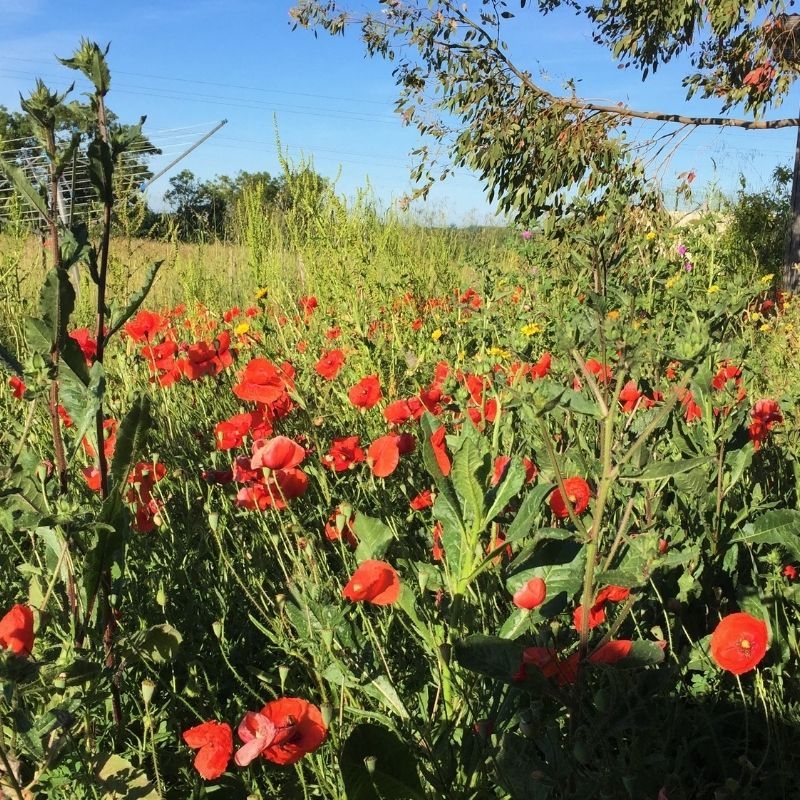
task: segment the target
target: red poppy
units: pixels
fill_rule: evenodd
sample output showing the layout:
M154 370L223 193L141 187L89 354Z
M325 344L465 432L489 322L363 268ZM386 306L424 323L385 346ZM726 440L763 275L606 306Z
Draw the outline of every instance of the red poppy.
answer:
M535 378L544 378L549 372L551 368L552 360L551 354L549 352L545 352L535 364L530 368L530 375Z
M215 721L208 721L184 731L182 735L183 740L190 748L198 750L194 763L194 767L205 780L214 780L218 778L225 772L233 751L233 741L232 730L228 724Z
M384 407L383 414L388 423L394 425L399 425L416 418L419 411L420 414L425 410L422 406L422 401L417 397L411 397L413 398L397 400Z
M432 532L433 543L432 552L432 559L437 562L441 561L445 557L445 552L442 541L443 527L442 523L438 520L434 526Z
M378 560L366 560L359 566L342 591L343 597L354 602L364 601L379 605L391 605L398 599L401 587L399 577L394 568L386 562Z
M624 386L619 395L619 401L625 413L630 413L634 411L643 395L639 389L635 381L629 380Z
M798 569L793 565L789 564L784 567L781 574L789 580L796 580L798 576Z
M314 367L315 371L322 377L327 380L333 380L338 374L343 364L345 359L343 351L339 349L324 352Z
M137 342L144 341L152 342L156 335L162 331L169 324L169 320L156 313L148 311L143 309L138 312L136 316L125 325L123 329L128 336L133 340Z
M353 528L354 522L354 517L352 513L352 508L348 506L344 508L341 505L336 507L329 517L325 525L324 530L326 537L329 541L336 541L342 538L348 546L355 548L358 542Z
M14 375L9 380L9 385L11 386L13 398L21 400L27 388L24 382L18 376Z
M434 501L433 494L430 489L425 489L413 498L410 500L410 507L414 510L418 511L423 510L432 506Z
M560 686L575 684L577 677L577 672L579 657L579 652L573 653L564 660L560 659L556 651L551 648L535 646L526 648L523 652L521 668L514 679L524 681L526 677L526 671L529 665L539 670L544 677L550 679L555 679Z
M499 484L505 474L507 465L511 462L511 457L502 454L495 459L491 481L491 485L495 486Z
M215 440L217 448L221 450L228 450L239 446L243 443L243 439L249 431L253 420L251 413L245 413L232 416L227 420L223 420L216 425L214 431Z
M384 478L393 473L399 463L400 455L398 444L399 436L395 434L389 434L375 440L368 449L366 459L367 463L376 477Z
M382 396L379 378L375 375L368 375L363 378L349 390L348 395L351 403L358 408L367 410L373 407L381 400Z
M268 440L258 440L253 445L253 453L251 459L251 469L265 468L273 470L289 469L298 466L306 455L305 449L293 440L285 436L277 436Z
M306 320L310 317L318 306L318 299L314 296L304 296L299 298L298 304L302 310Z
M538 467L529 457L523 457L523 463L525 470L525 482L529 484L535 480L538 474Z
M587 371L593 374L597 380L604 383L608 383L612 377L612 370L606 365L604 365L595 359L591 358L586 361L585 364Z
M363 450L359 445L359 436L351 436L333 441L327 454L322 457L322 465L337 472L346 471L355 467L356 464L365 461L365 454Z
M625 658L630 654L633 643L631 640L610 640L591 653L588 658L589 662L595 664L613 664Z
M430 441L436 461L442 473L446 478L449 474L451 469L451 463L448 455L445 441L446 431L445 427L441 426L431 435Z
M34 616L30 607L23 604L15 604L0 620L0 644L3 648L11 650L14 654L26 656L31 654L34 641Z
M589 610L588 621L588 628L592 629L603 623L606 617L605 610L605 606L607 602L620 602L627 599L630 594L630 589L625 587L610 585L601 590ZM583 606L579 605L575 610L573 614L573 623L576 630L581 631L583 616Z
M692 391L680 387L677 391L678 398L684 410L684 417L686 422L690 423L697 419L702 419L702 408L695 402Z
M244 746L236 752L235 761L238 766L247 766L259 755L271 762L280 765L291 765L305 755L317 749L325 740L327 732L320 709L302 698L286 697L269 702L258 712L247 712L238 727L237 732Z
M587 482L581 477L572 477L564 479L564 489L576 515L583 513L588 507L591 491ZM549 503L552 512L558 519L566 519L569 515L564 497L560 489L558 487L550 494Z
M756 402L751 412L751 416L753 421L748 428L748 433L756 451L759 449L761 444L767 437L777 424L781 424L783 420L781 409L777 402L771 399L761 399Z
M294 372L290 365L284 364L280 369L265 358L254 358L247 364L240 378L240 382L233 387L234 394L241 399L271 405L282 399L288 390L294 388L293 376Z
M513 596L513 602L515 606L522 609L531 610L542 604L546 598L547 590L545 581L540 577L534 577L528 581L515 592Z
M79 346L84 356L87 366L91 366L96 356L97 350L97 341L92 338L88 328L84 327L69 332L69 335Z
M724 617L717 626L711 637L710 650L712 658L719 667L739 676L755 668L765 655L768 644L768 629L766 623L745 612L737 612Z
M193 381L208 375L215 376L233 364L233 353L230 349L230 334L224 330L213 343L201 342L190 345L187 350L187 357L176 364L186 378Z

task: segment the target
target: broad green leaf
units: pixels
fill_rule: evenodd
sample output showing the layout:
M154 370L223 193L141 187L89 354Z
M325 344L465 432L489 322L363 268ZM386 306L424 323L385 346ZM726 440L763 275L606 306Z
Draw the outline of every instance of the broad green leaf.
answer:
M15 190L38 212L46 223L50 224L50 213L44 197L41 192L32 185L23 171L18 167L0 155L0 169L12 184Z
M61 350L67 337L67 326L69 318L73 311L75 300L75 291L65 269L54 269L48 272L40 293L40 314L49 335L52 350L54 346Z
M359 543L355 552L356 558L359 563L372 559L382 559L393 538L393 534L391 528L379 519L370 517L360 512L355 515L353 529Z
M150 781L145 770L132 764L121 756L114 754L98 756L94 763L93 773L96 783L96 789L100 792L99 796L101 800L164 800Z
M466 533L459 514L450 504L446 496L442 494L437 494L432 510L434 518L442 523L442 545L444 549L447 568L456 585L461 579L461 567L462 553L466 538Z
M650 463L641 473L634 475L626 475L620 476L622 480L627 480L640 482L653 481L660 481L701 467L714 461L712 457L699 457L673 461L660 461Z
M731 544L741 543L750 546L764 544L778 545L782 547L792 556L793 560L800 560L800 511L792 509L769 511L760 516L752 523L745 526L743 530L733 535L730 540Z
M45 360L49 361L52 349L52 342L49 329L43 320L35 317L25 317L25 339L28 350L32 354L40 354Z
M506 543L512 543L527 536L530 532L539 517L540 509L545 499L553 488L553 484L542 483L536 486L532 491L527 494L506 533Z
M528 632L531 626L532 615L530 611L515 607L498 632L498 636L503 639L513 640Z
M465 437L460 448L454 455L451 479L455 489L462 501L462 516L467 527L472 527L483 520L485 511L485 503L484 488L477 476L487 474L489 469L489 454L481 454L473 441Z
M486 513L483 526L484 529L506 506L509 502L520 490L525 480L525 468L520 457L514 457L508 465L505 476L498 486L492 488L486 498L490 508Z
M103 204L112 204L114 199L113 190L113 178L114 166L110 146L97 136L89 145L87 149L87 154L89 166L89 177L98 199Z
M83 377L75 373L65 359L59 363L59 399L73 421L75 428L75 440L80 442L90 429L95 420L105 392L105 377L102 364L98 362L94 363L90 371L83 370L88 382L84 383ZM93 446L97 448L96 435L91 435Z
M120 637L117 644L117 649L120 654L124 654L125 658L132 662L144 656L157 663L167 663L175 660L183 638L179 631L167 622L159 625L155 625L145 630L136 631L129 635Z
M647 583L652 573L652 566L658 557L658 542L661 535L655 531L633 535L624 538L625 546L622 556L618 561L614 568L598 574L596 579L598 584L616 585L631 588Z
M119 427L111 470L114 485L120 487L127 479L128 474L135 460L143 450L146 436L152 424L150 412L151 401L147 395L140 395L135 401Z
M362 691L377 700L388 710L394 715L403 719L408 719L410 715L402 701L397 691L385 675L380 675L370 682L362 685Z
M356 726L345 742L339 762L347 800L425 800L414 757L408 743L399 738L397 734L381 726L370 723L363 723Z
M509 683L519 671L522 664L522 656L526 645L503 638L481 634L476 634L457 642L454 647L454 655L457 662L466 669Z

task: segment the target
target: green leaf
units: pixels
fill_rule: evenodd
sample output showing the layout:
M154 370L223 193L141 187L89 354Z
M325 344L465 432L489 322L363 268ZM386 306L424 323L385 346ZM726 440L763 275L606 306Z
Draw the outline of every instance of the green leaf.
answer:
M75 300L75 290L70 281L66 270L53 268L48 272L40 294L40 309L41 317L49 335L51 350L56 347L60 350L64 345L67 335L67 326L69 318L73 311Z
M518 672L522 663L522 656L526 645L503 638L481 634L475 634L457 642L454 647L454 655L458 663L466 669L509 683Z
M451 475L451 479L455 489L462 501L462 515L466 526L471 527L483 520L485 511L485 503L484 490L477 476L489 472L489 454L481 454L472 439L465 438L453 458L453 465Z
M37 210L47 225L51 223L50 213L43 195L30 182L22 169L0 156L0 169L6 176L12 184L14 188L33 208Z
M442 523L442 545L444 549L448 573L456 585L461 580L461 564L463 547L466 537L466 532L460 514L451 504L446 495L438 493L432 508L433 517Z
M362 685L362 689L364 693L379 701L382 705L396 716L402 719L409 719L410 716L397 691L385 675L380 675L369 683Z
M52 343L49 329L43 320L33 317L26 317L24 321L25 327L25 340L28 349L31 354L40 354L45 360L49 361L51 353Z
M83 372L87 381L84 383L84 376L77 375L65 358L59 364L59 399L75 424L75 440L80 442L95 420L105 392L105 376L102 364L98 362L93 364L91 370L87 372L84 365ZM97 448L96 437L92 436L93 445ZM83 357L80 353L81 363L83 363Z
M394 537L391 528L380 520L359 512L355 515L353 529L359 543L355 552L356 558L359 563L372 559L382 559Z
M542 483L536 486L525 498L516 515L507 529L505 543L515 542L527 536L533 527L539 515L539 511L545 499L553 488L553 484Z
M520 458L514 457L509 464L504 477L500 484L492 489L486 497L486 501L490 504L489 509L486 513L483 524L484 529L506 506L511 499L519 492L525 480L525 468Z
M146 630L138 631L120 638L117 645L118 650L128 661L132 662L144 656L157 663L166 663L174 661L177 656L182 640L182 636L178 630L168 623L152 626Z
M143 449L146 436L152 424L152 419L150 413L151 401L147 395L140 395L135 401L119 427L116 442L115 451L111 467L111 475L115 486L119 487L124 484L135 460Z
M161 796L149 780L145 770L134 766L121 756L114 754L98 756L94 763L93 773L96 783L96 789L103 793L100 796L101 800L162 800Z
M663 480L679 474L691 471L710 463L714 459L711 457L699 457L670 462L664 461L650 463L641 473L634 475L626 475L620 476L622 480L626 480L642 482Z
M108 331L106 334L106 339L111 338L138 310L146 298L161 267L165 261L162 260L151 263L145 276L144 281L140 289L130 297L128 304L121 312L114 314Z
M110 205L114 202L113 187L113 178L114 166L110 146L97 136L89 145L87 149L87 154L89 165L89 177L98 199L103 205Z
M425 800L414 757L407 744L393 732L381 726L370 723L362 723L354 728L344 745L339 762L347 800Z
M767 511L742 530L732 536L730 540L732 544L741 543L749 546L765 544L780 545L792 556L793 560L800 560L800 511L791 509Z

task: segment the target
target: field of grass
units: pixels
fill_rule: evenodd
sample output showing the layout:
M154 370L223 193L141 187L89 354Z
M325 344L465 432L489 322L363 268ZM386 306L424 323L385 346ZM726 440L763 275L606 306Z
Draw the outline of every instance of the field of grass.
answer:
M362 204L334 203L301 220L245 217L234 243L179 244L117 238L112 242L107 319L118 319L155 261L164 261L147 298L109 340L97 365L94 286L84 272L57 370L40 343L52 320L53 284L38 242L21 234L0 240L0 340L9 370L0 400L0 558L4 575L0 627L0 796L15 798L470 798L785 798L800 790L796 740L800 545L797 336L800 312L761 270L733 255L711 220L678 231L662 218L587 219L565 238L509 229L466 231L412 225ZM54 425L64 439L64 486L54 451ZM100 442L93 418L100 401L105 417Z

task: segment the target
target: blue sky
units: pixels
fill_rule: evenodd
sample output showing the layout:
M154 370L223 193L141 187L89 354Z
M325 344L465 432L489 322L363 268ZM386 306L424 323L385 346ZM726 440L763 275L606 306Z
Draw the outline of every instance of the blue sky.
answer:
M421 143L414 129L404 127L392 108L396 94L389 62L367 59L355 34L334 38L290 29L290 0L143 0L136 2L22 0L0 0L0 104L18 110L20 92L28 93L38 75L52 88L65 89L76 75L58 65L53 56L70 56L83 36L111 46L112 87L108 105L126 122L147 114L146 133L165 150L155 167L165 164L225 117L229 124L180 164L204 179L241 170L280 172L275 143L275 124L292 160L312 159L316 171L336 180L339 192L349 197L367 184L385 205L409 192L410 151ZM579 93L596 101L626 102L643 109L685 113L718 114L715 102L686 102L680 83L686 65L664 68L643 84L637 73L618 69L608 52L592 43L589 25L566 11L544 18L526 11L510 22L507 32L512 58L558 93L564 79L577 78ZM693 133L669 160L656 162L665 185L674 184L677 173L694 169L699 187L714 184L732 193L742 172L754 190L766 185L775 166L792 161L795 130L756 132L707 129ZM435 188L430 203L421 210L447 222L484 222L493 215L478 181L464 170ZM658 133L658 123L633 123L631 136L648 139ZM798 97L795 93L769 117L797 115ZM155 202L167 187L168 175L151 188Z

